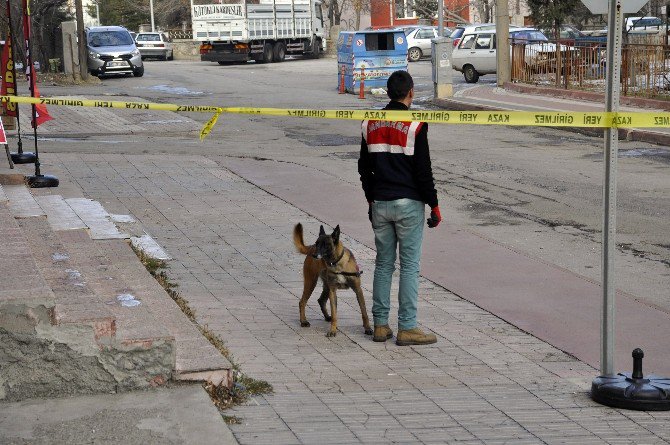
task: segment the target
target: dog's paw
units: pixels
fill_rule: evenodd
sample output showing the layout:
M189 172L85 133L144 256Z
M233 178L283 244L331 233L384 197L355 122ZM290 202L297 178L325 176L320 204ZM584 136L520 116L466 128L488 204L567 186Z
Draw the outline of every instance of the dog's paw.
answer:
M325 322L326 321L328 322L332 321L332 316L326 315L324 315Z
M366 328L365 330L365 334L368 335L372 335L373 333L373 329L369 328Z
M301 327L310 327L310 323L307 321L301 321Z
M326 337L335 337L337 333L337 331L329 331L326 335Z

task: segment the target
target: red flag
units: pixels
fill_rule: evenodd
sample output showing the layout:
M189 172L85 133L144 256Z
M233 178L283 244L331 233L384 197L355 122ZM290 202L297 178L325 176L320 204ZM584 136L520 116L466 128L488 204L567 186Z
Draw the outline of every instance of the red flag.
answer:
M25 41L26 55L26 77L29 83L31 94L31 96L36 98L40 97L36 82L36 75L34 72L34 67L30 50L31 26L30 13L28 0L23 0L23 28ZM34 113L33 114L34 118L31 123L34 128L47 121L54 119L47 113L46 105L42 104L33 104Z
M42 104L35 104L35 122L31 122L34 129L35 128L43 123L53 119L47 111L46 105ZM40 94L36 84L34 84L34 88L33 97L39 98Z
M2 122L2 119L0 119L0 144L7 144L7 140L5 131L4 126Z

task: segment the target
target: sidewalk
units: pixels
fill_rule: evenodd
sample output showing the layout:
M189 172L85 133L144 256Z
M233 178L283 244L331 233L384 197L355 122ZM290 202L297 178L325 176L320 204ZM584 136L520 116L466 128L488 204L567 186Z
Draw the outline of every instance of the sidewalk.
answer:
M504 89L489 84L475 85L459 92L450 98L434 100L435 104L447 109L458 110L497 110L520 111L573 111L577 112L596 111L600 112L604 111L604 94L519 84L507 83ZM619 134L620 138L645 142L662 145L670 145L670 128L654 129L642 128L640 129L621 129ZM622 97L620 110L628 112L666 112L670 111L670 102L638 98L626 98ZM561 127L562 130L577 131L585 134L602 135L603 131L599 129L589 128L571 128Z
M357 193L348 182L299 165L222 156L46 153L50 172L62 180L58 192L68 198L84 196L103 202L110 213L134 216L172 257L167 274L194 309L197 320L222 338L246 374L272 383L275 394L258 397L231 412L243 421L229 427L241 444L392 443L534 444L539 443L605 444L610 443L670 443L670 414L614 410L595 403L589 398L590 381L598 374L588 350L578 358L563 344L557 345L548 316L554 313L564 322L569 297L582 299L597 286L578 276L504 248L491 241L447 225L427 234L419 301L422 327L438 334L438 343L424 347L397 347L393 342L375 343L363 331L356 302L351 293L343 290L339 303L339 332L335 338L324 337L328 324L322 318L314 297L307 306L311 328L300 328L297 305L302 289L302 258L292 248L291 229L296 222L304 223L306 242L315 239L320 224L339 223L343 228L343 242L351 249L365 272L361 279L369 308L375 255L368 222L354 216L366 213L360 201L342 210L341 197ZM19 414L39 432L54 430L53 422L26 415L32 409L28 402L9 405L0 403L0 412L7 417ZM654 371L667 364L668 313L653 314L659 318L657 343L648 347L658 359ZM158 411L134 420L138 431L158 431L174 420ZM101 422L106 432L126 417L115 415L132 405L133 401L121 403L113 415L84 416L85 421ZM597 347L597 335L586 340L575 333L573 325L557 325L564 340ZM597 316L586 311L574 321L597 333ZM209 411L206 418L188 418L190 433L215 421ZM542 331L533 334L510 318L520 313ZM526 281L529 266L537 276L520 295L515 289ZM459 249L459 262L444 263L446 249ZM548 298L556 305L549 311L540 300L530 305L526 299ZM648 326L648 320L634 319L633 334ZM630 349L618 363L629 368ZM101 124L110 116L88 116ZM507 269L491 269L490 262L506 265ZM103 396L91 396L97 403L107 403ZM157 409L171 402L155 401ZM57 410L60 402L47 402Z

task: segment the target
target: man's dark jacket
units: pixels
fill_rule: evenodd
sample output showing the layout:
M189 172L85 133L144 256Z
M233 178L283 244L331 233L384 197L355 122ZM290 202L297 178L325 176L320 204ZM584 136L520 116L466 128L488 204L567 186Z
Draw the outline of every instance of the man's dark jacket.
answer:
M418 123L402 122L364 121L362 125L363 136L358 167L363 189L368 202L376 201L386 201L407 198L425 202L432 208L439 205L433 177L427 136L428 124L424 122ZM405 104L392 100L383 110L409 110Z

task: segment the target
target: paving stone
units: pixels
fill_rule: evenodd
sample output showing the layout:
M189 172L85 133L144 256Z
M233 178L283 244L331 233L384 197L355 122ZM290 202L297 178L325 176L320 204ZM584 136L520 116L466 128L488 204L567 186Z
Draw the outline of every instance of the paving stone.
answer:
M60 195L46 195L35 197L35 199L46 215L49 223L53 230L61 230L84 229L88 227Z
M397 347L393 342L375 343L362 333L358 304L348 291L341 292L338 336L325 338L329 323L325 322L313 297L306 308L311 327L300 328L297 308L302 289L302 256L295 253L291 240L293 223L301 221L305 228L305 239L312 243L322 222L260 189L211 160L198 156L117 155L103 157L84 154L55 155L69 162L68 173L80 184L95 187L86 191L88 199L106 199L134 217L174 258L167 272L194 310L199 323L206 323L226 344L248 375L269 380L276 393L253 398L250 403L231 411L244 422L230 427L240 443L322 443L319 431L339 432L341 443L475 443L479 444L594 443L634 439L627 436L646 430L645 439L667 440L669 420L661 415L629 416L619 414L602 429L598 425L598 406L588 397L590 367L428 281L421 278L419 309L422 327L436 332L439 343L425 347ZM342 239L355 254L364 271L362 282L369 312L375 252L347 235L345 227ZM391 319L397 315L397 301L391 300ZM397 271L391 289L398 292ZM579 410L586 410L587 416L580 419Z
M44 212L28 189L25 185L5 185L4 188L5 193L8 198L9 208L13 215L18 218L22 218L36 216L45 216L45 212Z

